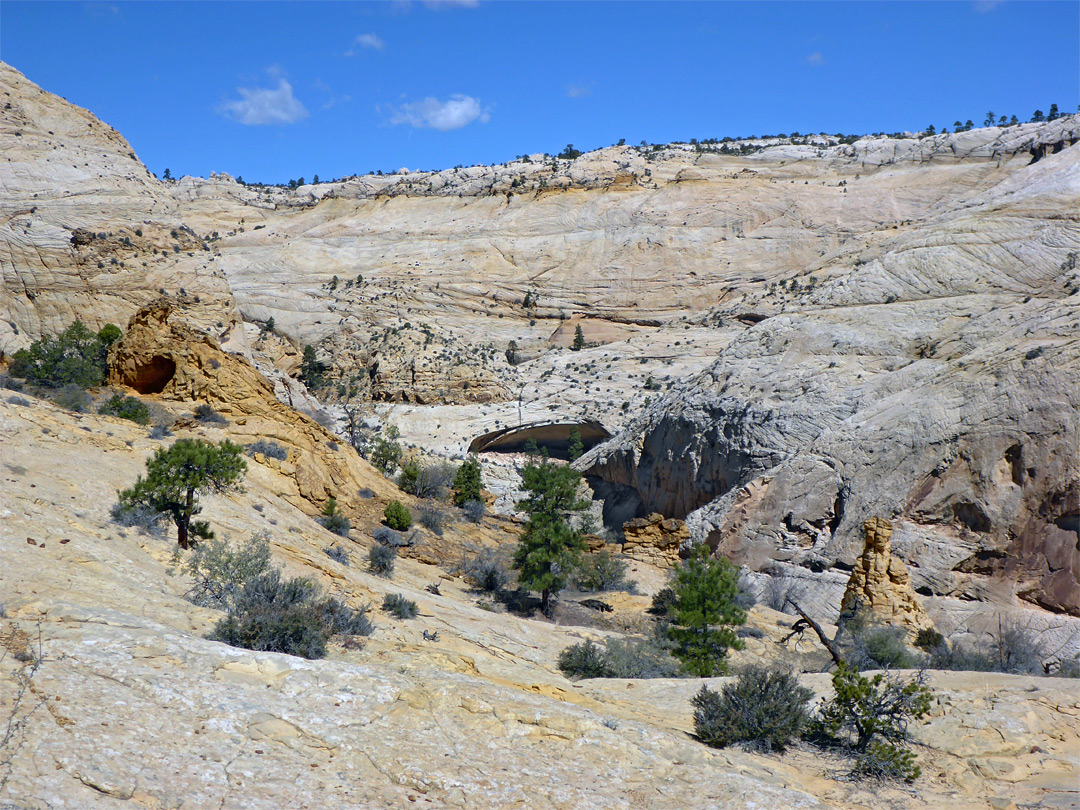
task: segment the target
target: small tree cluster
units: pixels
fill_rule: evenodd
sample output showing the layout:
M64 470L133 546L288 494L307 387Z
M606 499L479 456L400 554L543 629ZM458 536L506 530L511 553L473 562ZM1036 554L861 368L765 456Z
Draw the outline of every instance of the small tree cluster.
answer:
M141 425L148 425L151 420L149 407L137 398L116 393L97 410L101 414L110 415L129 420Z
M13 376L26 378L29 382L51 388L61 388L70 385L86 388L100 385L104 382L107 372L107 357L109 349L123 334L116 325L108 324L95 334L80 321L76 320L58 337L44 337L34 343L27 349L20 349L14 353L9 371Z
M569 678L575 679L590 678L615 678L638 679L678 677L679 665L662 645L651 639L612 639L602 647L590 641L568 647L560 653L557 664L560 670Z
M325 657L327 640L334 634L368 635L375 629L367 615L367 607L352 609L334 598L323 598L316 584L302 578L283 579L280 571L272 566L268 539L264 536L255 536L242 546L234 548L226 540L211 540L195 548L184 562L184 572L191 576L193 583L186 596L194 603L226 611L228 615L217 623L209 638L247 649L281 652L308 658Z

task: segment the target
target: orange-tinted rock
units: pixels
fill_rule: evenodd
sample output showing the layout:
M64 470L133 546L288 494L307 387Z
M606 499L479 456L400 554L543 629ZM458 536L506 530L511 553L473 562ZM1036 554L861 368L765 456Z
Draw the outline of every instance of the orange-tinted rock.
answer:
M865 546L849 579L842 603L842 612L852 613L868 611L873 620L892 625L904 626L914 631L933 627L910 584L910 575L904 563L891 555L892 526L888 520L875 517L864 522Z

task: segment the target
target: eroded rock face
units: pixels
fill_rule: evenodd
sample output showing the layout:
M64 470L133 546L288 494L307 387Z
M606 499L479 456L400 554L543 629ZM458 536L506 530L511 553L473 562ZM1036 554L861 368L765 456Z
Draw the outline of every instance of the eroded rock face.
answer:
M836 564L853 565L862 548L862 523L872 515L887 515L922 537L922 548L974 547L967 563L946 552L918 558L920 582L939 595L974 596L974 578L1015 585L1021 599L1080 616L1076 519L1080 480L1077 374L1080 370L1080 292L1074 264L1080 245L1080 146L1069 146L1036 162L1011 163L996 187L972 192L968 203L939 211L933 219L899 228L873 251L856 255L842 277L827 270L839 257L824 256L801 287L806 308L779 312L766 298L716 306L715 316L745 324L707 372L676 386L615 439L589 453L577 464L608 501L605 512L662 513L686 518L695 541L730 550L755 567L779 559L820 570Z
M638 518L624 523L622 528L624 539L622 547L623 554L629 558L652 564L660 568L670 568L678 565L680 558L680 549L690 538L690 533L684 521L664 517L660 514L655 513L643 518Z
M257 457L256 462L279 468L296 487L280 494L309 514L316 514L333 495L346 513L360 508L359 489L369 488L382 500L397 496L397 489L346 444L313 419L283 404L275 397L272 384L242 357L224 352L213 338L184 323L172 303L164 299L140 310L131 320L122 339L111 348L109 358L109 383L172 401L208 404L230 421L230 435L272 441L287 449L286 460Z
M43 336L57 334L78 318L95 331L107 323L124 324L138 308L167 290L174 293L182 287L192 296L189 318L208 331L219 321L238 319L230 289L209 246L187 227L170 192L150 174L121 134L86 111L40 88L9 66L0 62L0 141L4 157L3 181L0 185L0 242L5 246L0 255L0 358Z
M841 606L842 612L853 615L866 611L873 621L892 626L902 626L911 631L934 627L911 587L908 569L901 560L892 555L890 538L893 530L889 521L875 517L864 522L865 546L855 565L847 585Z

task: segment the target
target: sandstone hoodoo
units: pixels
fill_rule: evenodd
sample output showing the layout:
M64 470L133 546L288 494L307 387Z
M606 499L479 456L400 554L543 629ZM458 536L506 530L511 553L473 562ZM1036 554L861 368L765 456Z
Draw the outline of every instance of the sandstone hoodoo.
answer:
M508 163L261 185L225 175L156 179L117 131L0 63L0 722L0 807L137 807L484 807L815 808L1064 807L1076 804L1080 707L1073 682L1080 660L1080 115L987 116L986 126L869 136L816 134L632 145L519 156ZM171 470L212 448L244 474L176 490ZM79 360L96 376L51 375ZM305 92L280 76L276 100ZM907 702L889 719L880 710L887 696ZM237 132L266 133L252 121L231 119ZM864 730L889 724L888 746ZM368 33L356 48L392 48ZM420 121L408 101L393 117ZM733 679L701 681L728 665Z
M910 584L910 577L907 567L891 554L891 538L893 530L889 521L876 517L865 522L865 548L857 560L846 588L841 606L841 612L855 616L864 610L873 621L888 625L905 627L912 633L932 627L933 623L926 614Z

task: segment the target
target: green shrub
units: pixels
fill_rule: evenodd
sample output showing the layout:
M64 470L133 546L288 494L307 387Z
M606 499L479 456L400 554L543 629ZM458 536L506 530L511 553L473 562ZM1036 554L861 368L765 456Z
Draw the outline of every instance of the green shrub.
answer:
M557 663L558 667L568 678L575 679L606 677L606 670L602 649L591 641L587 641L582 644L577 644L566 648L560 653Z
M923 651L929 653L946 643L944 636L934 628L924 628L919 630L914 641L914 646Z
M470 523L479 524L486 513L486 505L480 500L473 499L465 502L461 507L464 516Z
M65 386L54 393L51 398L54 403L63 408L74 412L83 413L88 411L92 404L92 397L81 387L74 384Z
M482 503L481 493L482 485L482 471L480 463L475 457L471 456L457 469L451 485L453 492L453 502L455 506L463 507L472 500Z
M711 747L723 747L742 742L746 747L763 752L782 751L800 735L809 717L809 702L813 696L812 691L799 685L797 678L790 670L752 665L742 670L735 681L724 685L718 693L703 686L693 699L695 736Z
M867 776L881 780L892 779L914 780L921 772L909 750L908 723L923 718L929 711L933 695L926 686L923 673L908 681L881 673L868 678L846 663L839 666L833 676L834 696L821 707L810 728L818 739L837 746L854 758L851 776Z
M400 502L396 500L391 500L384 509L384 521L389 528L400 531L405 531L412 525L413 518L408 509Z
M351 529L351 524L347 517L341 513L335 498L331 496L325 505L318 522L329 531L347 538Z
M598 592L623 590L633 592L637 584L627 580L628 564L623 560L612 557L609 553L602 551L595 554L582 555L581 560L574 573L574 580L579 590L590 592Z
M414 618L418 612L417 604L413 601L408 599L402 594L387 594L384 598L382 606L383 610L402 620L406 620Z
M98 409L98 413L114 416L132 421L142 425L148 425L151 420L149 407L137 398L116 393Z
M393 572L397 555L397 551L395 547L378 544L372 547L368 555L369 569L375 574L386 577L390 577Z

